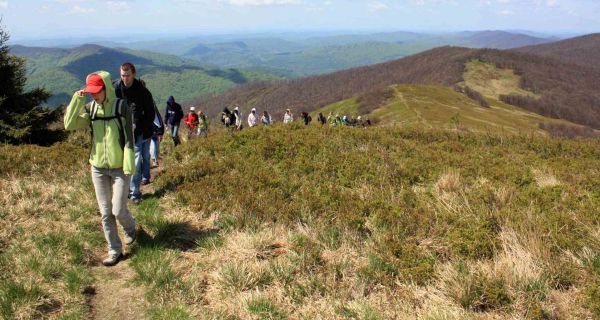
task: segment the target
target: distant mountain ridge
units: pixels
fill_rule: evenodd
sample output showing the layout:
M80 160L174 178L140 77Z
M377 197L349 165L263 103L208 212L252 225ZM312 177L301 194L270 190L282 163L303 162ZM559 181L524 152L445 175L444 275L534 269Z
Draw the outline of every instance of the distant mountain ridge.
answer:
M192 60L175 56L143 51L139 51L122 48L110 48L92 44L87 44L74 48L68 49L16 46L10 48L12 54L23 57L27 60L28 79L27 86L47 88L53 95L47 104L54 106L67 103L70 99L72 93L84 85L85 76L93 71L104 70L109 71L116 81L119 77L119 66L124 62L128 61L134 63L138 70L138 76L144 80L152 93L157 104L162 105L170 95L174 95L178 101L185 101L204 94L221 92L235 85L258 80L273 80L279 78L270 73L260 70L221 69Z
M422 34L410 32L396 32L355 35L342 35L310 38L302 40L290 40L275 38L240 39L227 42L211 43L200 43L180 55L224 67L237 67L260 66L278 69L292 77L320 74L371 64L393 60L441 46L450 45L477 48L488 48L507 49L555 41L555 38L543 38L503 31L476 31L440 34Z
M515 49L515 51L537 54L543 56L552 57L577 64L595 68L600 68L600 33L596 33L587 35L564 40L551 43L532 46L527 46Z

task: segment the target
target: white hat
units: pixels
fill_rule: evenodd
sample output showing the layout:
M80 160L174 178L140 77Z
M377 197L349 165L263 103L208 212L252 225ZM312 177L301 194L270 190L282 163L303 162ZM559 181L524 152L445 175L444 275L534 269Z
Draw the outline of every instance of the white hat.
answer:
M195 107L191 107L190 110L191 111L195 111Z
M235 110L239 110L237 106L233 109Z
M254 112L256 111L256 108L252 108L251 111Z

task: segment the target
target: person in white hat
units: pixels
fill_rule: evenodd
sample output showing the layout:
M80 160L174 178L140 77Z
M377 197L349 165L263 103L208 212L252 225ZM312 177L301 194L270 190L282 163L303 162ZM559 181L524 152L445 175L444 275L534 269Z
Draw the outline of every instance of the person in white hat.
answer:
M235 127L237 131L241 131L243 129L243 125L242 114L238 107L236 106L233 111L233 113L235 117Z
M251 128L258 125L258 121L256 113L256 109L254 108L252 108L247 120L248 122L249 127Z
M294 118L293 117L293 113L292 115L291 109L288 108L285 113L283 123L286 124L293 122Z

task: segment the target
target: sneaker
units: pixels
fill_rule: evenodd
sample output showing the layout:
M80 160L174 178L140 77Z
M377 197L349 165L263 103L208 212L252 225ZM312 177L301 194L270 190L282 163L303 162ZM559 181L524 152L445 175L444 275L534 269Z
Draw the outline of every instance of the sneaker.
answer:
M152 167L155 168L159 166L158 162L157 160L153 160L152 163Z
M133 203L136 205L140 204L142 201L142 199L140 198L132 198Z
M123 257L122 253L118 253L120 254L114 254L110 255L102 261L102 264L107 267L113 266L123 259Z
M150 184L150 180L142 180L141 183L141 185L146 185Z
M131 236L126 233L125 232L124 240L126 245L130 245L134 243L137 237L137 231L134 231L133 235L131 235Z

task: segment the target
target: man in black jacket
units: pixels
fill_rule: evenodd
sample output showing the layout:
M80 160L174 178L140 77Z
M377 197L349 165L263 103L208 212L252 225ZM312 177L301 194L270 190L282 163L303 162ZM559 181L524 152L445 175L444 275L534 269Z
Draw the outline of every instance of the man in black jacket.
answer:
M170 96L167 102L167 106L165 112L165 117L164 121L173 139L175 147L180 143L178 134L180 123L183 117L183 113L181 105L175 102L174 96Z
M142 82L135 78L136 74L135 66L129 62L121 64L120 71L121 80L115 84L116 97L126 99L132 110L135 141L135 158L136 170L131 179L130 193L130 197L137 205L141 200L140 181L144 184L149 183L150 171L150 139L153 134L153 122L155 118L155 114L154 103L152 95ZM146 181L141 181L143 176L148 177Z

